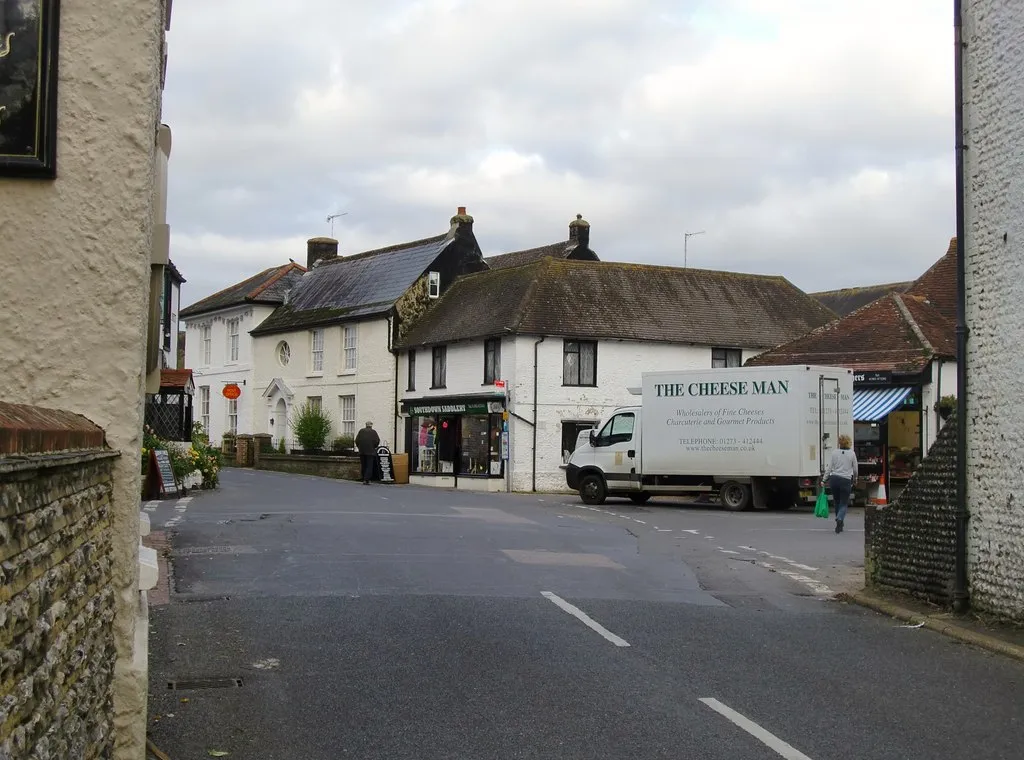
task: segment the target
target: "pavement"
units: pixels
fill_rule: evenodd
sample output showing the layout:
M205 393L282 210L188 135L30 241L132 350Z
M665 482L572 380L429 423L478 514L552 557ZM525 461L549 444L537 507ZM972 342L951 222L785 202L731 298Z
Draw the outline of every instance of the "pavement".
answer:
M836 599L837 594L855 587L864 545L859 513L852 512L842 536L808 512L728 513L714 507L655 502L638 508L627 501L588 509L571 496L479 494L406 486L366 485L276 473L225 469L219 490L150 506L154 532L169 531L172 574L168 603L150 608L150 733L155 746L175 760L229 751L231 760L294 758L780 758L1019 758L1024 741L1024 665Z

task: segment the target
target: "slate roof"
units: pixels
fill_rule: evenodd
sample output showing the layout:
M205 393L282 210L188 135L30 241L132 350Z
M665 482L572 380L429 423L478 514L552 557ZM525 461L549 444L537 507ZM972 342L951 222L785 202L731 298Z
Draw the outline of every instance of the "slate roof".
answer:
M667 342L730 347L769 347L790 340L834 318L823 306L782 277L613 262L577 261L546 257L525 265L498 269L460 277L401 341L399 347L413 347L514 333L598 339L602 338Z
M842 317L892 292L902 293L907 291L913 283L908 281L870 286L849 288L812 293L810 295L820 302L838 316Z
M297 263L292 262L283 266L269 268L241 282L224 289L181 310L179 318L184 319L215 311L248 303L279 304L283 302L286 294L299 280L306 269Z
M253 331L254 336L327 324L340 319L362 318L388 312L394 304L416 281L443 250L453 243L455 239L450 233L323 262L308 272L290 292L287 301Z

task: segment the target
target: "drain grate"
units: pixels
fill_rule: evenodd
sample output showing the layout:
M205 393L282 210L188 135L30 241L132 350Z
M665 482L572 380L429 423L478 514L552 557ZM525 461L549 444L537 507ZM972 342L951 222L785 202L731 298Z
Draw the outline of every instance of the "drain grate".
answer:
M209 689L234 688L241 688L243 684L242 678L207 678L203 679L180 680L168 681L167 688L175 691L186 690Z

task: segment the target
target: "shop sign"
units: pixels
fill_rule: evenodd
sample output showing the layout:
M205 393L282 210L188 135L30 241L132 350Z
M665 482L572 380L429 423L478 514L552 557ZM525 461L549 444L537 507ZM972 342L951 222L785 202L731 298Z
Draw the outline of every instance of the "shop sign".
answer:
M0 176L38 177L51 179L56 176L56 145L59 0L0 0Z
M471 414L484 414L501 412L503 406L500 402L481 400L468 402L425 404L421 403L408 405L407 411L410 416L450 415Z
M394 482L392 454L387 446L380 445L377 450L381 471L381 482L390 483Z
M857 385L892 385L892 371L856 371L853 376L853 382Z
M237 400L241 395L241 388L235 383L230 383L225 386L222 391L222 395L229 400Z

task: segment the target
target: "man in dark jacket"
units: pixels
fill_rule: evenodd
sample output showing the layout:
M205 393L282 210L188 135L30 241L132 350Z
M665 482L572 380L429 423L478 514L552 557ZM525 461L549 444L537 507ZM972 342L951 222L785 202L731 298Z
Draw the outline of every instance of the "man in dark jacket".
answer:
M365 427L358 432L355 439L355 444L361 459L362 480L364 484L368 484L375 476L375 464L377 456L377 449L380 443L380 438L377 432L372 428L372 422L368 421Z

